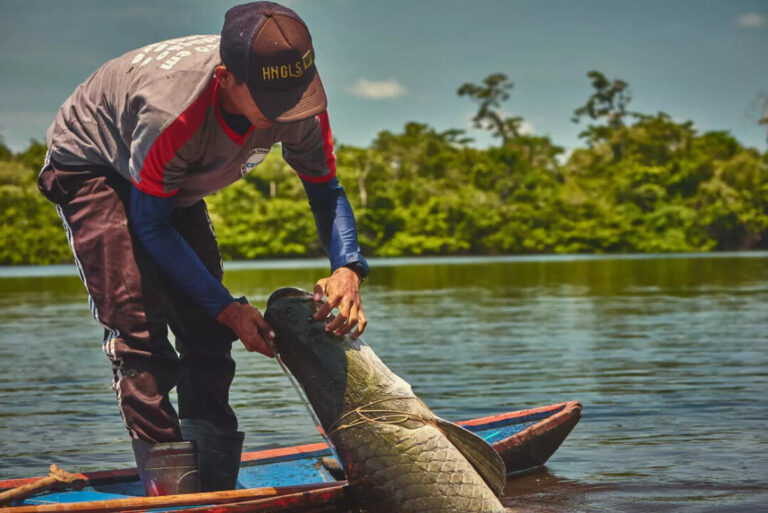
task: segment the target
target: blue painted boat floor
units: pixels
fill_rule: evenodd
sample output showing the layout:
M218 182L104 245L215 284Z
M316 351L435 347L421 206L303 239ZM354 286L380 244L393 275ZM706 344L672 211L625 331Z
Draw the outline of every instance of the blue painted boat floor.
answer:
M136 495L127 495L101 492L86 488L80 491L68 491L51 493L46 495L27 499L23 504L36 505L67 503L86 502L119 499L132 498Z
M238 481L238 488L256 488L266 486L284 486L302 484L312 484L322 482L332 482L336 481L317 459L303 459L274 463L267 465L257 465L250 467L242 467Z

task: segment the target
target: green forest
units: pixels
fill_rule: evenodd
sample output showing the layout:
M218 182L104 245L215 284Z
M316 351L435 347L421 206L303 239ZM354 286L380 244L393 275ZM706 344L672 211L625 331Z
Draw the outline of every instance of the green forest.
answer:
M745 147L726 131L698 132L692 121L676 122L666 113L632 112L630 85L619 79L610 79L598 71L588 72L593 94L571 113L564 113L563 122L580 123L583 146L568 154L546 136L522 133L523 118L504 116L502 107L512 94L513 84L504 73L492 74L480 82L461 85L456 92L477 107L474 125L493 134L495 145L480 149L459 129L439 131L422 122L409 122L399 132L381 131L367 149L337 144L337 173L356 213L361 246L366 256L477 255L556 253L687 252L768 249L768 153ZM273 149L265 161L244 179L207 199L225 260L322 256L311 213L298 177L281 158L279 149ZM53 206L37 192L36 178L45 156L45 145L33 140L26 150L17 154L0 144L0 265L68 263L72 258L61 223Z

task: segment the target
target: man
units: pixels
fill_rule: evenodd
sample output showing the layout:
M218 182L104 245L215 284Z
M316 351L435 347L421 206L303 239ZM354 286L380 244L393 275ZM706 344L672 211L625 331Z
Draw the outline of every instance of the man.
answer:
M192 36L151 45L109 61L78 87L61 108L47 135L49 158L39 176L40 191L55 204L64 224L95 317L105 328L104 350L113 364L113 384L146 492L151 495L234 488L244 438L227 398L235 367L230 354L232 342L239 338L247 349L273 357L270 341L275 336L259 311L243 299L235 300L222 284L221 258L203 197L236 181L260 163L274 143L281 142L284 158L297 172L306 190L321 241L331 261L332 276L320 280L315 287L315 301L327 300L315 316L328 322L325 329L358 337L367 325L358 288L369 269L360 251L352 210L335 175L335 158L323 90L308 29L295 12L269 1L235 6L227 12L221 36ZM174 385L178 390L178 416L167 396ZM168 325L176 336L177 356L167 339Z

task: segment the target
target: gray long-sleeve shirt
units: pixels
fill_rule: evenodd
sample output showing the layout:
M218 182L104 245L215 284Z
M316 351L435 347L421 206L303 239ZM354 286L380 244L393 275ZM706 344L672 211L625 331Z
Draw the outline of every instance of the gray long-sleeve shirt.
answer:
M303 179L314 182L330 181L335 175L335 161L327 112L295 123L276 124L267 129L252 129L242 136L231 130L224 121L219 110L219 84L212 71L220 62L217 36L203 35L169 40L129 52L106 63L81 84L62 106L46 136L53 161L70 166L96 164L113 169L143 192L160 197L175 196L175 206L187 206L243 177L263 160L274 143L282 141L284 157Z
M166 225L173 207L185 207L245 176L259 164L277 141L282 143L284 158L298 173L307 188L320 237L331 260L332 269L353 262L366 262L360 253L352 210L335 177L335 158L327 111L298 122L276 124L267 129L250 129L242 136L227 125L220 111L219 84L212 71L220 62L217 36L192 36L158 43L130 52L106 63L81 84L62 106L46 136L53 163L65 166L99 165L113 170L136 186L131 195L132 224L144 246L163 269L214 317L232 299L227 290L201 266L196 256Z

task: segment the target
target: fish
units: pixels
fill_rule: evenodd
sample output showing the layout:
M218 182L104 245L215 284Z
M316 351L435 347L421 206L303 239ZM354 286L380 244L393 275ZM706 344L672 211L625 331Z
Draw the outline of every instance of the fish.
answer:
M354 339L348 335L340 336L325 331L325 322L312 317L318 307L309 291L288 287L274 291L268 300L264 318L275 333L274 347L279 358L302 388L328 439L332 442L360 510L369 513L500 513L506 511L499 499L505 486L506 470L503 461L493 448L477 435L437 416L412 392L411 385L391 371L361 338Z

